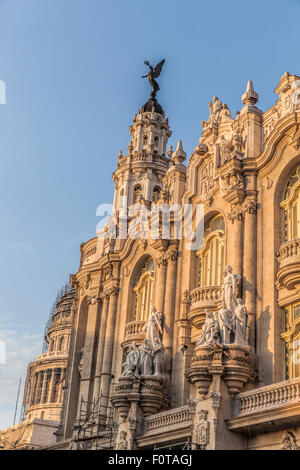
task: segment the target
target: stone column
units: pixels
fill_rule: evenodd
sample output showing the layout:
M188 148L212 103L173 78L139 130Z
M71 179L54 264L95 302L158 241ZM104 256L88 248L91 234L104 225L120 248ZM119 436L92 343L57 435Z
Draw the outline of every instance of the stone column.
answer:
M158 312L164 313L164 309L165 291L166 284L167 260L167 255L163 255L155 261L157 267L156 271L155 284L155 291L154 302L153 304L156 308Z
M43 399L46 385L47 379L47 370L44 370L43 379L41 390L41 394L40 403L43 403Z
M35 395L36 391L37 383L37 377L34 372L31 382L30 391L30 396L28 401L29 405L30 406L34 404Z
M114 286L109 289L109 293L110 297L109 304L107 319L106 335L104 348L101 378L101 407L102 409L101 414L105 415L107 412L107 408L109 400L109 393L111 378L111 371L114 343L115 325L117 308L118 294L118 287Z
M256 306L256 273L257 265L256 267L257 249L257 226L256 201L252 200L248 200L245 204L244 241L244 267L243 298L246 306L249 317L248 316L249 332L249 342L252 352L255 353L255 328Z
M98 400L100 392L101 374L102 370L103 356L105 341L106 330L107 318L109 302L109 296L105 291L99 296L102 300L102 306L101 321L98 342L98 348L97 353L95 373L94 388L94 393L93 397L96 403L97 399Z
M62 402L63 386L64 373L64 369L61 369L60 379L58 395L58 402L60 403Z
M171 372L172 348L173 344L174 320L175 302L176 284L177 262L177 249L173 249L168 255L168 262L166 282L165 296L164 307L164 323L163 338L163 342L165 349L166 356L165 357L165 371L169 373Z
M34 404L37 404L37 399L40 386L41 382L41 374L39 371L37 374L36 384L34 400Z
M226 236L227 240L227 264L231 265L235 274L240 274L242 279L243 273L243 226L244 212L242 207L239 206L230 213L228 217L232 224L233 225L228 224Z
M51 379L50 382L49 393L49 397L48 401L51 403L53 400L53 396L55 380L55 369L52 369Z

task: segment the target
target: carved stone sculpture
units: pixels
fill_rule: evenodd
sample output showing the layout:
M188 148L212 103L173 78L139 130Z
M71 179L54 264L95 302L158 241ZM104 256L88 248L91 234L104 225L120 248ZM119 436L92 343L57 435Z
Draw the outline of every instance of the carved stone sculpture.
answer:
M163 375L164 369L165 353L163 344L159 338L155 338L155 344L153 349L153 353L154 359L153 358L154 371L154 375L156 376Z
M247 346L248 342L248 316L245 305L243 303L242 299L238 298L237 301L238 304L235 310L233 317L234 343L243 346Z
M209 121L202 121L203 128L211 127L214 125L218 125L224 122L232 122L233 120L231 116L231 112L226 104L221 102L218 97L215 96L213 99L213 102L209 102L210 116L208 120Z
M141 376L147 376L152 375L153 359L152 353L152 349L147 339L145 339L143 344L139 347L140 356L139 357L139 372Z
M135 343L131 343L133 344L129 347L129 350L126 358L126 362L123 363L124 371L123 369L122 377L126 377L134 375L136 371L137 373L137 369L140 355Z
M119 442L117 446L117 450L127 450L128 446L127 437L127 432L123 431L120 432Z
M155 343L155 339L160 337L161 336L163 331L162 326L162 315L159 311L158 313L156 309L153 305L149 317L146 323L143 328L142 332L145 333L146 337L151 348L153 348Z
M282 442L282 445L281 450L299 450L299 447L297 446L296 439L295 435L291 432L289 431L285 431L284 435L281 442Z
M219 331L219 327L218 322L217 320L209 310L205 310L206 316L206 320L203 326L202 334L201 335L196 345L208 345L213 343L215 338L215 336Z
M222 302L222 307L219 311L219 317L220 335L221 343L227 345L225 344L230 344L231 340L231 333L233 329L232 324L232 320L233 316L231 311L230 310L226 308L226 304L224 300Z
M232 271L232 267L228 265L227 265L225 269L226 270L226 274L224 278L222 289L223 289L223 299L225 302L227 310L228 308L232 313L234 312L236 307L237 307L237 300L235 295L235 291L237 282L240 278L240 274L233 274Z

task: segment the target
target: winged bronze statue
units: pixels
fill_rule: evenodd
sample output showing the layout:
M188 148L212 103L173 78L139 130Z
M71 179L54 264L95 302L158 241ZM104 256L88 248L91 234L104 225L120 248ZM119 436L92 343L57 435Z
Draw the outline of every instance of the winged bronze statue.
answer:
M148 61L143 62L149 67L149 73L146 75L141 77L143 78L147 78L148 76L149 82L150 84L153 89L154 97L155 97L157 91L160 90L159 86L155 79L159 77L163 66L165 61L165 59L164 59L160 62L153 68Z

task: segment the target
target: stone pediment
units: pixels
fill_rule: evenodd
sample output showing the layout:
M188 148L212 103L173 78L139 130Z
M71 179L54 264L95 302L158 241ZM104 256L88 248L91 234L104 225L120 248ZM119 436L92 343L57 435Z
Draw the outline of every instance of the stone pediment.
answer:
M277 102L274 106L264 113L263 117L264 135L264 140L266 140L272 132L278 122L285 117L290 114L296 111L300 110L300 77L295 75L291 75L287 72L282 76L278 85L275 89L275 93L279 95L279 98Z

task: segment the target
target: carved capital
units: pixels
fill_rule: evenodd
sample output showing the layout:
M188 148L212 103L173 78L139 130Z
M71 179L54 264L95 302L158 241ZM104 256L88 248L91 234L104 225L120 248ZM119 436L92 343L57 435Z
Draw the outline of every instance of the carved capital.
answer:
M116 286L112 286L102 291L102 293L100 294L100 298L101 300L110 299L108 298L112 295L117 295L119 291L119 288Z
M161 255L159 258L156 259L156 264L159 269L161 266L166 267L168 263L168 255L166 254Z
M237 206L233 211L228 214L228 218L233 224L235 220L241 221L242 220L244 216L244 212L242 207L241 206Z
M99 297L95 295L96 296L88 296L87 299L87 303L90 305L95 305L95 304L100 302L101 300L101 296Z
M175 261L177 260L178 256L178 250L176 249L174 249L170 251L167 254L168 260Z
M233 224L235 220L242 220L245 214L247 213L251 214L255 213L257 209L257 205L256 201L252 200L246 200L242 205L238 205L233 211L228 214L228 218Z

